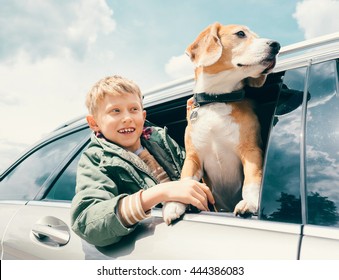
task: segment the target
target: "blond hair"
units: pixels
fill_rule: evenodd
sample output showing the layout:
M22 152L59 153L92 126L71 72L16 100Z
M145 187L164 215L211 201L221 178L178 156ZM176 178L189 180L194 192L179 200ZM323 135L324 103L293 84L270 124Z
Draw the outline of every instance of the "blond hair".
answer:
M141 104L142 102L142 94L140 89L138 85L134 82L121 76L115 75L113 76L109 76L102 79L97 82L88 93L86 99L86 106L90 114L95 115L97 112L98 102L104 99L107 94L114 96L120 96L124 94L137 94L140 99Z

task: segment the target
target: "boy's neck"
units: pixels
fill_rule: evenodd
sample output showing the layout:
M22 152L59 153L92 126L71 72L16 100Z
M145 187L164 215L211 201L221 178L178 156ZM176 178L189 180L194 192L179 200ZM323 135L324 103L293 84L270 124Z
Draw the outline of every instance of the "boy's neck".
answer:
M141 145L135 152L134 150L134 154L139 155L144 149L143 145L142 147Z

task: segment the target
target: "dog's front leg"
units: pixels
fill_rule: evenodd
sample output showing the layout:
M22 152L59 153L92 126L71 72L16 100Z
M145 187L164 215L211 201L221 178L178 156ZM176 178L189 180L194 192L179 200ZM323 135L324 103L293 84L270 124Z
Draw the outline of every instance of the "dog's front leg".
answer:
M203 174L202 169L202 165L201 165L199 157L192 142L191 136L191 127L190 122L189 124L186 128L185 135L185 142L186 156L183 167L181 173L181 179L189 178L192 179L199 181L201 180Z
M258 147L253 147L244 153L243 152L242 160L244 175L244 180L242 192L242 200L235 206L234 213L237 215L242 215L247 213L251 213L253 214L257 213L260 193L261 184L262 176L262 150Z
M189 135L190 131L190 127L186 128L185 138L186 156L181 174L181 180L188 179L194 179L198 181L202 178L202 171L200 161L196 153L192 144L191 139ZM169 225L173 220L175 220L185 213L186 207L188 205L178 202L166 202L163 206L163 218L165 222Z
M165 202L163 205L162 211L163 219L167 225L171 224L172 222L173 221L177 219L182 215L185 213L187 205L184 204L179 202Z

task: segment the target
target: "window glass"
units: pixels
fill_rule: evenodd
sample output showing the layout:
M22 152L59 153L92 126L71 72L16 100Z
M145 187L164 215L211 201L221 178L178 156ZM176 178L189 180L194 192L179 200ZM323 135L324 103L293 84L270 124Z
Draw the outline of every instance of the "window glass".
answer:
M306 173L307 191L308 219L308 223L318 225L329 225L339 226L339 98L337 90L337 69L335 60L324 63L313 65L310 74L309 90L310 97L307 107L306 148Z
M72 200L73 196L75 195L76 177L77 166L81 155L81 153L79 153L68 166L57 180L45 198L45 199L50 200Z
M306 67L286 71L284 76L283 83L278 99L273 121L266 153L261 202L259 215L261 219L295 223L301 223L300 180L300 140L302 113L302 104Z
M30 200L34 198L46 180L51 174L61 163L76 145L78 145L89 133L87 129L63 137L56 140L43 146L25 159L6 176L0 183L0 200Z

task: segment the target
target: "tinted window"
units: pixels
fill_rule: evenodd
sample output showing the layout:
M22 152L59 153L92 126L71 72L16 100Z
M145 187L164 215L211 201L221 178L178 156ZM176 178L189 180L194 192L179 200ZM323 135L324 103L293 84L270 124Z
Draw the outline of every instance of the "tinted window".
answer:
M88 136L88 130L82 130L58 139L43 146L26 158L5 177L0 183L0 200L29 200L33 199L47 179L73 149L83 140L85 136Z
M332 225L339 226L339 98L337 90L337 66L335 61L330 61L324 63L313 65L310 72L309 92L310 96L307 107L306 146L306 166L308 198L307 202L308 208L308 223L319 225Z
M263 181L262 195L260 209L260 219L297 223L301 222L300 180L300 139L302 115L302 105L306 67L287 71L285 73L276 108L274 115L269 141L267 147Z
M64 171L61 175L57 180L45 198L45 199L50 200L72 200L73 196L75 195L76 177L77 166L81 155L81 153L78 154L78 155Z

